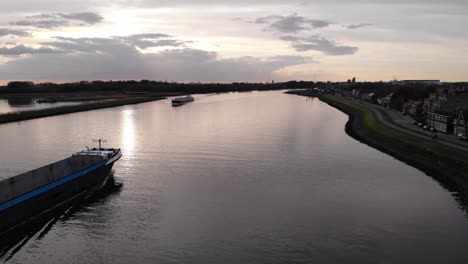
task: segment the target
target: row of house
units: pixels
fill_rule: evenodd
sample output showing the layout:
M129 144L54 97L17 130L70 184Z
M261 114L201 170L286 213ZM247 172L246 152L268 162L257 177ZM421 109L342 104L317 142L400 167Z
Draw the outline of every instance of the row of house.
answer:
M468 94L464 93L463 89L457 88L440 88L437 93L431 93L428 98L421 100L410 100L404 103L402 109L403 114L406 114L421 122L425 122L428 127L447 134L453 134L462 138L468 139ZM393 97L393 92L383 97L377 98L374 92L363 91L356 89L351 91L341 90L334 91L340 95L356 99L366 102L375 103L390 109Z
M350 97L355 98L353 99L358 99L365 102L375 103L377 99L377 98L374 92L364 91L363 91L359 89L353 89L351 92Z
M388 94L387 96L380 98L377 99L377 103L382 106L389 109L391 108L391 102L393 95L393 93Z
M468 118L468 109L464 108L465 109L460 109L460 110L457 115L453 122L454 130L453 130L455 135L466 139L468 138L468 120L465 118Z
M424 112L423 101L419 100L409 100L403 104L403 114L407 114L413 117L418 117L424 114Z
M427 126L436 130L447 134L452 133L457 136L463 138L468 138L467 135L468 130L467 128L468 124L465 120L465 117L468 118L468 96L463 94L457 94L446 92L437 94L435 93L428 95L430 96L424 100L424 110L427 115Z
M453 134L462 138L468 139L468 119L466 122L464 118L468 118L468 95L458 88L442 88L436 93L431 93L428 98L421 100L410 100L404 103L402 108L402 112L421 122L426 123L427 127L448 134ZM379 104L390 109L390 103L393 97L393 94L389 94L388 96L378 99Z
M457 136L464 139L468 139L468 118L468 108L459 108L456 112L440 110L434 112L428 113L427 122L427 126L441 132L449 134L452 133Z

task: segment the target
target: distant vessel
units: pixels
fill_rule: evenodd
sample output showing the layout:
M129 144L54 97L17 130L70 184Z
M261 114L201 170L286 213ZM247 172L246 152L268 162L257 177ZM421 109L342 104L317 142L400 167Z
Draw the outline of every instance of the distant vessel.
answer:
M172 104L172 106L180 106L189 102L195 101L194 100L194 98L190 95L182 97L180 97L176 98L171 100Z
M106 142L102 140L98 140L99 144L99 148L87 149L74 154L68 158L28 172L0 181L0 234L32 221L37 217L69 202L78 198L84 198L100 190L107 181L114 163L121 158L122 154L120 149L107 148L101 148L101 142Z

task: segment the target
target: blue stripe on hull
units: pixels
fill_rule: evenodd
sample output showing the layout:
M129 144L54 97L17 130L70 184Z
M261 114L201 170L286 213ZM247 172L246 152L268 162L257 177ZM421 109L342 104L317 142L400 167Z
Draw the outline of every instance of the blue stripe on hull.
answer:
M0 212L34 197L44 193L52 189L69 182L75 179L92 172L98 169L103 166L105 166L107 161L103 161L86 169L73 174L68 176L49 184L44 186L25 194L11 200L0 205Z

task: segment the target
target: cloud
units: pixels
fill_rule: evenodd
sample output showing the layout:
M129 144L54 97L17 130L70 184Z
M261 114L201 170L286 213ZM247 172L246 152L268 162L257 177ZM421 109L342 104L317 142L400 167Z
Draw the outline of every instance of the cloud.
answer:
M31 35L27 32L22 30L12 29L4 28L0 28L0 37L6 36L10 35L11 36L23 37Z
M145 50L145 49L157 47L174 47L185 48L192 42L179 40L172 36L160 33L148 33L146 34L137 34L126 36L118 36L107 38L80 38L58 37L54 37L52 41L44 42L40 43L41 47L37 48L28 47L23 45L18 45L14 47L0 47L0 56L17 56L29 54L53 54L57 53L64 54L71 54L86 53L90 54L101 53L103 54L108 53L128 52L130 50L137 52L137 49Z
M353 24L345 26L348 29L358 29L364 27L372 26L372 24L362 23L360 24Z
M39 28L51 29L55 29L61 27L73 26L94 25L102 22L103 18L100 14L93 12L80 12L76 13L63 13L43 14L28 16L23 20L15 21L10 23L10 25L21 26L27 26Z
M65 13L56 14L60 17L70 20L80 21L89 25L93 25L102 22L103 18L100 14L93 12L82 12L78 13L73 13L63 14Z
M132 49L136 50L137 48L143 50L156 47L188 47L186 46L192 42L179 40L172 36L160 33L149 33L145 34L137 34L126 36L116 36L108 38L79 38L55 37L54 41L44 42L40 43L44 46L50 47L63 53L105 53L109 51L115 52L121 49Z
M254 22L254 23L261 24L270 24L271 22L279 20L283 18L283 16L275 15L270 15L272 16L268 16L257 18Z
M56 49L68 54L73 53L105 53L110 50L116 52L117 52L121 49L135 49L134 46L124 44L120 41L113 38L78 38L58 37L54 37L55 41L45 42L41 43L42 45L52 47Z
M299 56L276 56L263 58L255 57L243 57L226 59L220 58L217 53L194 49L181 49L179 50L168 50L149 57L154 71L160 76L166 79L176 80L191 81L231 82L242 81L262 81L267 80L269 75L273 74L277 71L286 67L311 62L310 58Z
M281 36L280 39L286 41L293 42L297 42L301 40L302 40L302 38L293 36Z
M59 38L51 50L22 47L16 49L30 52L28 56L9 61L0 66L0 79L5 80L19 79L30 80L66 80L70 81L88 79L147 79L218 82L251 81L265 81L269 75L285 67L311 62L310 58L299 56L278 56L262 58L254 57L245 57L224 59L220 57L219 53L190 48L168 49L155 53L143 53L134 46L114 38L107 39L101 38L75 39ZM48 67L43 67L46 62ZM5 51L5 47L0 50Z
M4 47L0 48L0 55L7 56L15 56L27 54L50 54L63 53L62 51L55 49L43 47L37 48L33 48L25 46L21 44L11 48Z
M133 45L141 49L144 49L156 47L183 47L192 42L186 41L178 40L171 36L166 34L156 33L151 33L147 34L136 34L128 36L122 37L113 37L119 39L124 42L130 45Z
M304 38L292 36L282 36L279 38L285 41L291 42L291 47L293 47L296 51L301 52L313 50L314 51L320 51L327 55L337 56L344 55L351 55L357 52L360 48L356 47L344 45L340 45L334 41L331 41L323 37L318 35L313 36Z
M144 33L140 34L134 34L127 37L129 39L153 39L168 38L172 38L173 36L167 34L161 33Z
M282 33L295 33L308 30L328 27L334 23L326 20L311 19L293 14L289 16L281 16L275 15L257 18L253 23L262 24L269 24L268 29L276 31Z
M39 28L52 29L69 25L69 22L64 20L42 20L38 21L28 20L19 20L21 21L11 22L10 25L21 26L29 26Z

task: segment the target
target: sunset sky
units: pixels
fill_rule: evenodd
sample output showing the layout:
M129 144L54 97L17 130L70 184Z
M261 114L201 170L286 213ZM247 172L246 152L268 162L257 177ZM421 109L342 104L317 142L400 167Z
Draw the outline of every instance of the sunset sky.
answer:
M18 1L1 1L0 6L0 84L11 80L54 81L145 79L188 82L192 81L209 82L306 80L341 81L354 77L362 81L373 81L397 79L440 79L444 81L468 81L468 0L435 1L431 0L315 0L303 1L265 0L249 1L201 0L197 1L179 0L112 0L92 1L22 0Z

